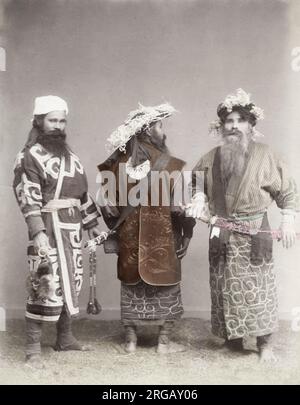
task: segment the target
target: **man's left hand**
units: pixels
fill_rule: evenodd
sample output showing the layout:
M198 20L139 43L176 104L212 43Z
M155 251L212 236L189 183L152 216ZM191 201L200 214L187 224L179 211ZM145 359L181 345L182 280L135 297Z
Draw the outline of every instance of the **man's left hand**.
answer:
M291 248L294 244L296 240L296 234L295 229L293 225L289 223L282 223L280 228L281 234L281 239L283 247L289 249L287 248Z
M279 240L281 239L283 247L288 249L289 248L293 246L296 240L295 223L295 217L294 213L283 213L280 228L281 234L281 238L280 236Z
M176 251L177 256L179 260L183 258L186 255L188 247L190 242L190 238L186 237L184 237L182 243L182 247Z
M101 232L95 225L95 227L88 229L88 233L89 239L91 239L95 238L101 234Z

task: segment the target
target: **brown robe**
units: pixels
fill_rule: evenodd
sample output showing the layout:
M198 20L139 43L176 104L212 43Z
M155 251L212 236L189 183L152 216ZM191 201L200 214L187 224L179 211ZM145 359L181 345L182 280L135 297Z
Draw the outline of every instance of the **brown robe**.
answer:
M156 286L162 286L175 285L181 281L181 266L176 254L176 250L181 246L183 236L192 236L192 231L195 221L191 218L186 218L182 212L176 214L171 206L162 205L162 201L161 188L159 192L159 205L155 206L151 206L151 186L148 187L148 205L137 206L128 216L122 224L118 231L120 243L120 249L118 261L118 278L123 282L129 284L135 284L139 281L142 280L148 284ZM129 157L129 152L118 157L117 161L112 161L110 165L106 162L98 167L100 171L104 170L110 170L115 174L117 181L117 197L119 190L118 178L119 178L120 163L125 163ZM163 170L171 174L175 169L178 173L176 181L182 181L181 171L185 164L182 160L170 156ZM147 142L142 142L143 147L150 153L150 160L151 168L155 164L156 160L162 156L162 152ZM127 197L130 191L138 182L133 183L128 183ZM119 206L116 202L120 212L124 207ZM171 190L174 185L174 181L171 180Z

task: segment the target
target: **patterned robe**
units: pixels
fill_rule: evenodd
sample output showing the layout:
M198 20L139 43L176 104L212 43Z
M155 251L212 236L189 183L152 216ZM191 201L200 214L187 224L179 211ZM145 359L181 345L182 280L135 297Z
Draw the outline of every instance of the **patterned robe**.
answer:
M272 239L269 233L259 233L253 236L212 228L209 243L212 331L219 337L233 339L245 336L263 336L271 333L278 327L277 299L272 249ZM256 229L270 230L267 217L267 209L274 200L280 209L298 210L299 204L295 182L287 173L285 165L272 152L267 145L251 142L249 146L249 152L244 171L240 177L233 173L225 190L221 180L220 157L220 148L216 148L201 158L193 170L193 194L199 191L204 191L208 199L209 208L211 215L218 215Z
M172 212L170 205L162 205L162 188L157 186L158 205L151 204L151 186L147 186L148 196L148 203L137 207L132 211L118 229L120 250L118 260L118 277L121 282L121 317L124 324L150 322L148 321L160 322L179 318L183 312L180 284L181 278L181 263L176 254L176 250L181 247L183 237L192 237L195 219L185 217L184 213L178 214ZM121 172L125 169L120 164L128 161L130 153L128 152L119 156L117 160L104 162L97 167L101 171L112 171L117 179L121 178L128 183L126 199L136 183L128 182L128 176ZM158 172L171 173L176 172L175 181L183 181L181 174L185 163L179 159L168 156L164 166ZM150 166L152 170L157 160L166 157L162 152L150 143L142 142L143 147L150 153ZM116 186L117 196L122 193L120 184ZM124 208L117 201L117 207L120 212Z
M31 288L27 301L26 317L42 321L57 321L60 315L64 303L70 316L78 314L78 297L82 284L83 273L81 245L82 239L82 228L86 230L97 225L98 210L88 193L88 187L86 175L83 167L78 157L70 151L67 156L61 158L54 156L37 142L33 146L25 148L18 154L15 163L13 188L19 205L28 227L29 241L28 247L29 281L33 285L36 273L41 260L33 246L33 238L39 231L45 231L49 239L51 249L49 253L56 287L55 291L46 298L38 298ZM77 199L78 206L56 210L52 212L43 212L43 208L52 199Z

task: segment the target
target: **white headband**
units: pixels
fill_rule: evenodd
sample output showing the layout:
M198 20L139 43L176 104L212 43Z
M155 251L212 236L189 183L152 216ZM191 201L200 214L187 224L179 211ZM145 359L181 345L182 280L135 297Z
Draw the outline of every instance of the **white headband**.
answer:
M65 111L66 114L68 114L68 107L66 101L59 97L58 96L48 95L49 96L36 97L35 99L33 115L37 115L46 114L53 111Z

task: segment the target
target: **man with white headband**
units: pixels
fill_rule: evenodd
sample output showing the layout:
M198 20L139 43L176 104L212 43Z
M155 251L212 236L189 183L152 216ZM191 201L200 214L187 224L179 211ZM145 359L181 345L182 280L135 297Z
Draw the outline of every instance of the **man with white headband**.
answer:
M79 313L78 297L82 284L83 275L81 245L82 237L82 229L88 231L90 238L99 235L97 228L99 213L88 192L87 178L83 167L79 159L71 150L66 142L66 129L68 109L67 103L58 96L36 97L33 115L32 128L24 148L17 156L15 164L13 188L28 228L29 242L27 253L30 273L27 281L28 295L26 310L26 331L27 335L26 362L35 367L42 367L41 348L42 322L55 322L57 329L57 339L54 350L82 350L86 349L73 337L71 329L71 319Z
M193 170L192 193L192 202L187 207L187 213L193 217L203 219L211 223L209 244L212 330L215 335L225 339L227 346L232 349L243 350L243 338L250 336L256 337L258 350L263 361L273 361L277 359L272 348L271 336L278 326L277 299L272 248L273 243L267 215L267 211L273 200L281 210L282 220L278 236L282 239L283 247L290 248L295 243L294 217L299 206L295 182L289 175L283 162L277 158L267 145L253 141L259 134L255 128L257 120L263 119L263 111L250 100L250 95L238 88L236 95L230 95L219 105L217 112L219 119L211 125L211 130L221 139L221 146L216 147L200 159Z

